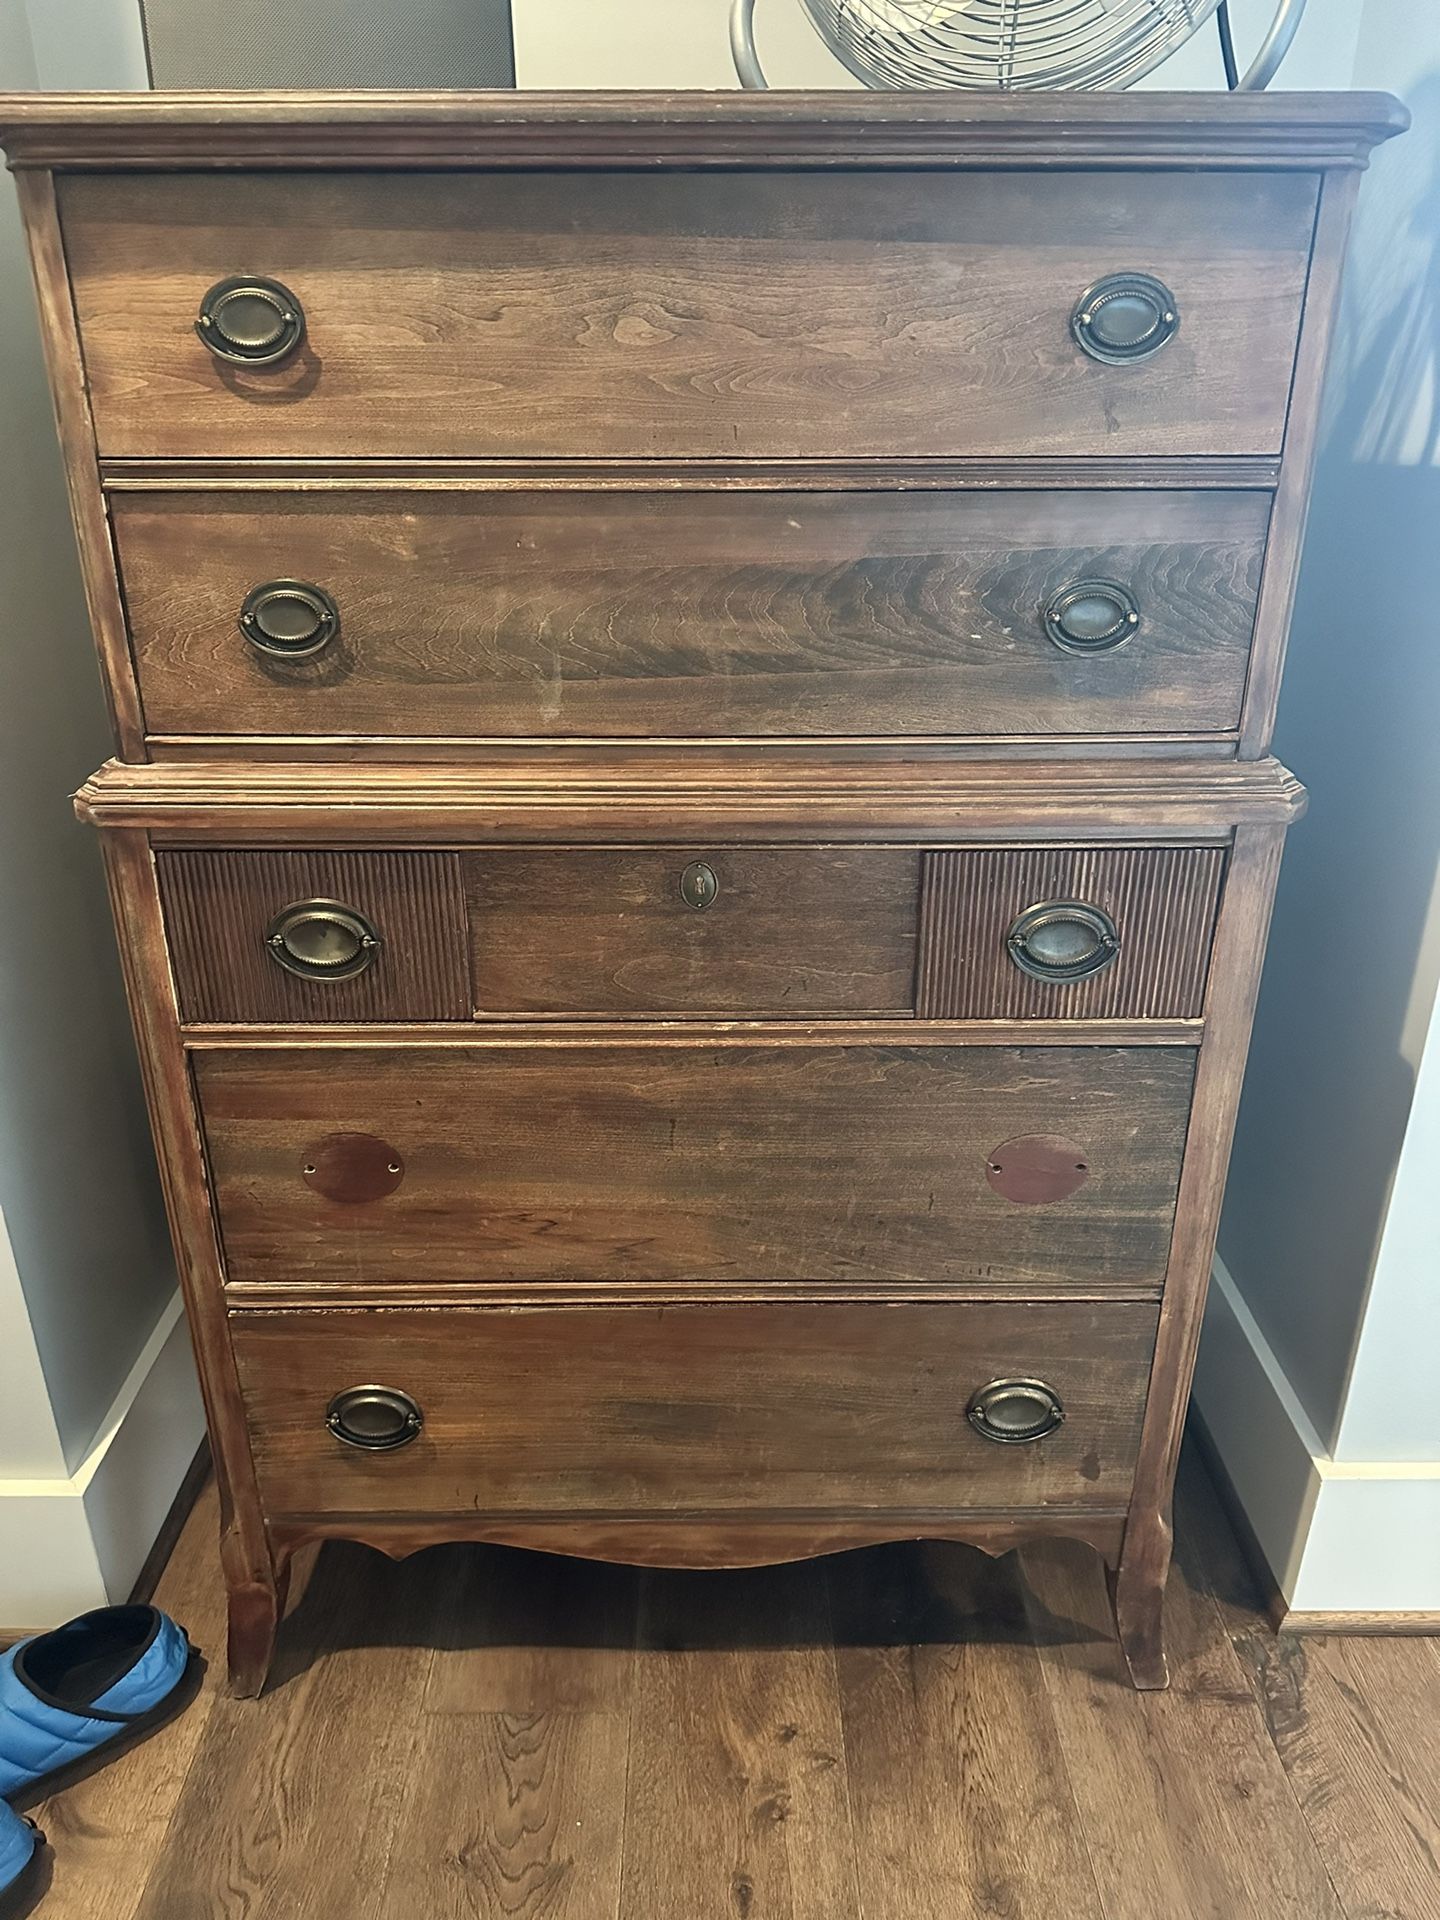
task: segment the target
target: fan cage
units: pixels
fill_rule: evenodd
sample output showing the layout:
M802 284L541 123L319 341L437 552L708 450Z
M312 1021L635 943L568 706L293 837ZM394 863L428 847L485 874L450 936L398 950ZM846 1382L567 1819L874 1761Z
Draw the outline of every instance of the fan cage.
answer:
M1125 88L1160 64L1214 15L1220 0L802 0L802 4L825 43L856 77L871 88L1082 89Z

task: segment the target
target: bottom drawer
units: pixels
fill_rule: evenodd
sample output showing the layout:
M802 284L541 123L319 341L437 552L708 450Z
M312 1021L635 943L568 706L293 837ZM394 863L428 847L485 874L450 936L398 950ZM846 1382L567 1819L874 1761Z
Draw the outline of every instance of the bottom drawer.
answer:
M262 1491L270 1512L566 1513L1122 1507L1129 1494L1159 1313L1154 1305L896 1304L640 1308L236 1311L230 1323ZM985 1412L976 1400L988 1386L1014 1380L1045 1386L993 1392ZM398 1396L391 1402L346 1394L377 1384ZM1058 1418L1040 1437L1021 1435ZM400 1441L375 1450L360 1441Z

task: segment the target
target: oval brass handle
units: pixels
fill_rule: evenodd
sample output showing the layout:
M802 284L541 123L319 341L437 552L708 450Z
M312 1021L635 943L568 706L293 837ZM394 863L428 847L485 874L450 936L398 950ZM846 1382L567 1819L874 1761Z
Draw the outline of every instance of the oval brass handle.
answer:
M1007 934L1006 944L1011 960L1022 971L1039 980L1061 983L1079 981L1100 973L1117 959L1121 947L1117 928L1107 912L1092 904L1078 901L1056 900L1033 904L1016 917Z
M1023 1444L1041 1439L1059 1427L1065 1419L1064 1407L1057 1393L1044 1381L1028 1378L996 1379L976 1391L965 1410L971 1426L986 1439L999 1444Z
M369 1451L393 1450L411 1443L423 1429L424 1417L419 1404L409 1395L400 1390L377 1385L363 1385L344 1390L332 1399L327 1409L326 1424L331 1433L346 1445Z
M266 950L278 965L298 977L314 980L338 981L355 977L373 964L382 943L378 932L361 912L343 903L319 898L289 904L271 922L265 933Z
M293 353L305 336L305 317L299 301L281 282L260 276L230 276L216 283L203 295L195 325L198 337L216 357L233 364L262 367L276 365Z
M1106 364L1126 364L1149 357L1163 348L1179 329L1180 315L1174 296L1162 281L1147 273L1135 271L1107 274L1083 292L1071 313L1072 336L1087 355Z
M325 589L307 582L280 579L259 584L246 595L239 617L239 627L246 640L267 656L289 660L308 658L322 651L340 632L340 615L336 601Z
M1125 587L1107 580L1086 578L1061 589L1043 609L1043 625L1048 638L1061 650L1075 654L1094 654L1114 649L1133 637L1141 622L1138 604Z

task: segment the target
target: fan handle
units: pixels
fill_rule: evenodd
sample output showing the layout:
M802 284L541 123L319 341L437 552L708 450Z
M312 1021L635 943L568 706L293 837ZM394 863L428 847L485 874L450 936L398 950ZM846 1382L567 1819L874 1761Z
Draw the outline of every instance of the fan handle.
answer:
M1274 76L1293 41L1305 9L1305 0L1280 0L1267 35L1251 64L1239 81L1239 91L1263 90ZM742 87L747 90L767 90L768 85L756 51L754 32L755 0L732 0L729 22L729 38L733 62Z
M768 83L759 62L754 40L754 18L755 0L732 0L729 22L729 35L732 57L742 88L746 90L768 90Z
M1253 61L1239 81L1240 91L1263 90L1274 76L1287 53L1298 29L1305 9L1305 0L1280 0L1270 28Z

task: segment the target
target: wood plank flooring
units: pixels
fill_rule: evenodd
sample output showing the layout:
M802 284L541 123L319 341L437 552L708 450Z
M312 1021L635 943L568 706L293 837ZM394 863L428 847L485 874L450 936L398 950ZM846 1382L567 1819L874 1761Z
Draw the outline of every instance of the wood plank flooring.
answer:
M997 1920L1440 1920L1440 1641L1273 1636L1202 1469L1190 1459L1182 1474L1169 1616L1174 1683L1168 1695L1136 1695L1122 1677L1099 1563L1086 1550L1055 1544L993 1562L956 1546L895 1546L792 1567L729 1574L641 1573L495 1549L443 1546L395 1566L358 1546L329 1545L303 1570L268 1692L258 1703L227 1700L214 1673L189 1713L146 1745L36 1811L54 1846L47 1920ZM156 1595L207 1648L223 1644L212 1490L187 1524Z

